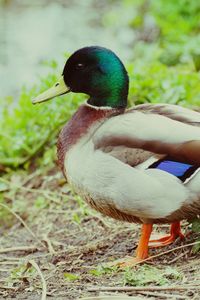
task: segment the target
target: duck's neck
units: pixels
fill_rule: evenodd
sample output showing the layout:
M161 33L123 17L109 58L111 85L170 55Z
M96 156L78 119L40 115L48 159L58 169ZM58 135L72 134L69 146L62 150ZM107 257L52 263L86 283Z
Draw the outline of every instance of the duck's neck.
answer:
M129 85L129 80L127 72L120 60L113 56L112 63L103 64L103 63L99 64L99 68L100 72L105 76L99 78L99 73L95 74L92 77L90 84L90 88L89 88L87 93L90 97L88 103L94 106L100 107L104 107L108 106L114 108L127 108L127 101ZM98 57L101 61L102 56ZM110 57L109 60L110 62Z
M96 107L86 104L82 104L66 125L64 126L59 135L57 147L58 159L59 164L63 170L64 166L64 162L65 156L68 150L74 145L85 135L91 130L91 136L94 130L103 122L108 118L112 116L120 114L124 112L124 109L119 109L107 107Z
M108 106L114 109L125 109L127 105L127 90L124 86L115 88L115 86L113 86L113 87L109 92L104 94L102 93L98 96L99 95L92 96L87 100L88 104L94 106L101 108L102 107L106 107Z

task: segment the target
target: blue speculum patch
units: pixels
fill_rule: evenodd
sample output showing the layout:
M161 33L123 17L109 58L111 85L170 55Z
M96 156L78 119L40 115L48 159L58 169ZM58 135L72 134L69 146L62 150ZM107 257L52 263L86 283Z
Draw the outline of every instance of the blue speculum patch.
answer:
M168 160L164 161L162 161L156 168L167 172L175 176L179 177L183 175L192 165L182 163Z
M162 159L156 162L149 166L149 168L153 168L161 170L171 174L177 177L184 182L186 179L190 178L199 167L189 164L184 163L168 158L164 159Z

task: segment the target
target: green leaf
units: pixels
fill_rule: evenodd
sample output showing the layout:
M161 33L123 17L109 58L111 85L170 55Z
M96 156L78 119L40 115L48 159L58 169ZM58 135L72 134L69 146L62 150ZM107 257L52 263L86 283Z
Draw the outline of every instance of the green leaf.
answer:
M3 192L8 190L8 185L5 183L0 181L0 192Z
M193 246L192 251L194 253L195 253L199 252L200 248L200 239L195 242L199 242Z
M124 274L124 283L127 284L134 286L143 286L152 283L159 285L164 285L169 283L169 279L177 279L181 277L182 275L176 269L169 267L167 267L164 271L159 270L158 268L146 265L144 265L138 269L137 272L131 268L128 268Z
M41 208L39 209L44 208L48 206L48 201L44 198L46 197L41 196L37 197L37 198L34 203L35 207L39 208Z
M192 225L192 231L196 233L200 233L200 219L196 218L198 219L195 219L190 222Z
M80 276L76 274L69 273L65 273L63 274L65 279L69 281L73 281L81 279L80 278Z
M193 54L192 56L196 71L199 71L200 69L200 54Z

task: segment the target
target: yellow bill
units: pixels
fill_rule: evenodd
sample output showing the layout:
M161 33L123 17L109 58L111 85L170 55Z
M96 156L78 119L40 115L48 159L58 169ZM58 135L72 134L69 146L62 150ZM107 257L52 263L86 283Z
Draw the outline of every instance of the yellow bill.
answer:
M70 91L70 88L65 84L63 76L51 87L51 88L46 91L42 93L32 100L33 105L34 104L42 102L47 101L57 96L62 95Z

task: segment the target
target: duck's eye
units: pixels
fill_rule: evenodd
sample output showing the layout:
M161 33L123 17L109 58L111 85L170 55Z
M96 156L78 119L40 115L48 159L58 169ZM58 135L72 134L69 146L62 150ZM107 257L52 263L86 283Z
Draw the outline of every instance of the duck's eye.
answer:
M79 70L80 70L84 69L85 65L82 63L77 63L76 65L76 69Z

